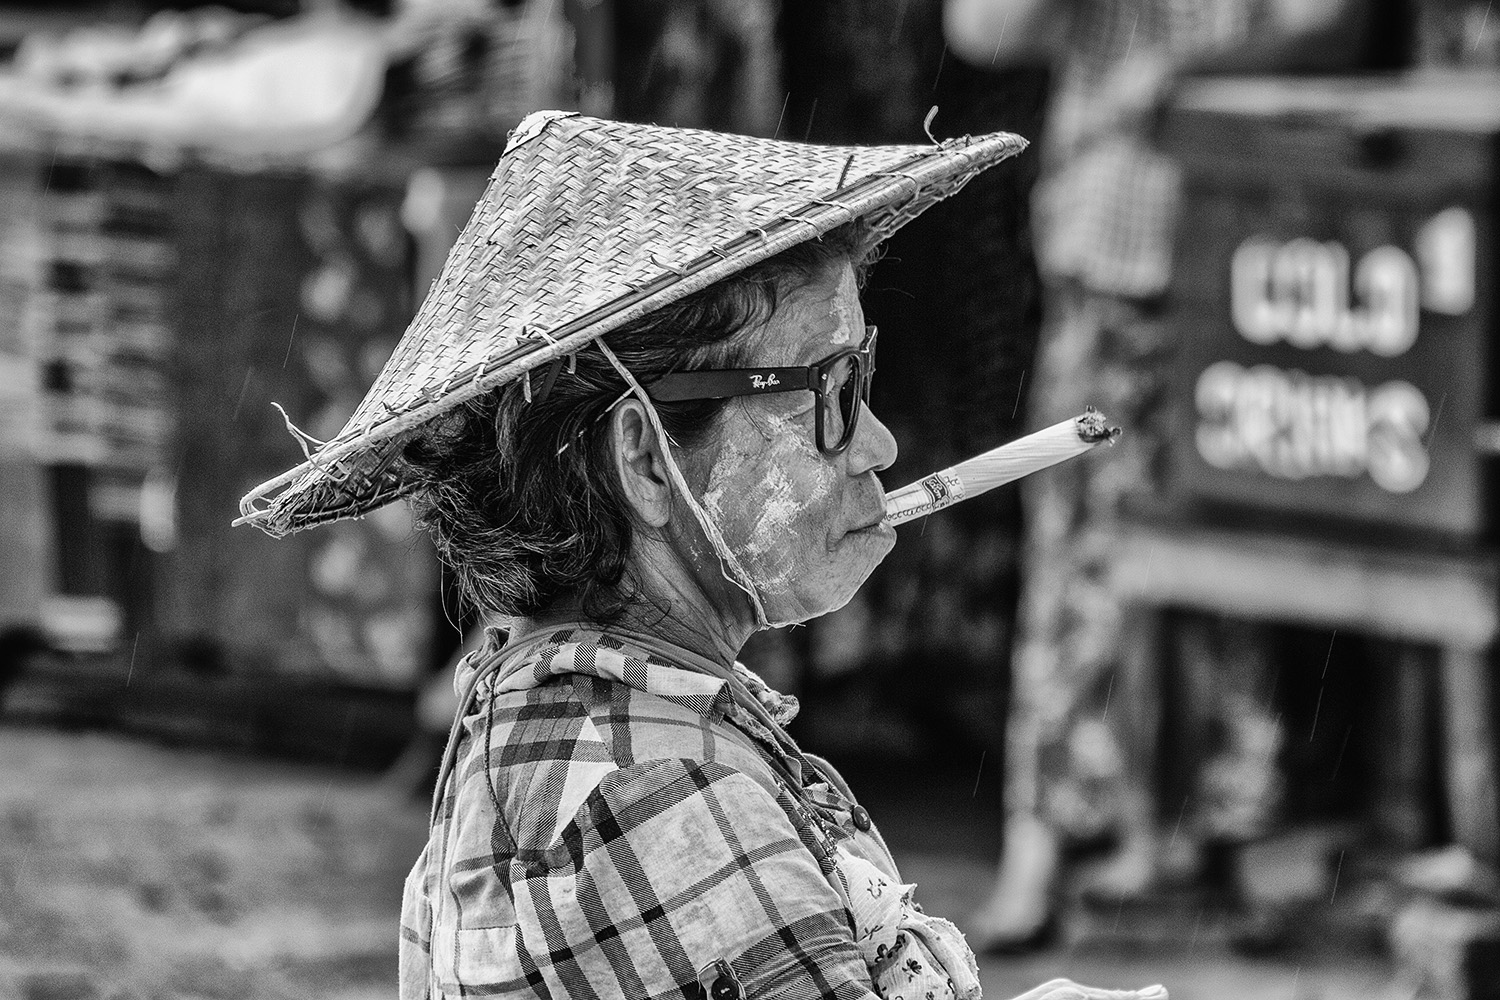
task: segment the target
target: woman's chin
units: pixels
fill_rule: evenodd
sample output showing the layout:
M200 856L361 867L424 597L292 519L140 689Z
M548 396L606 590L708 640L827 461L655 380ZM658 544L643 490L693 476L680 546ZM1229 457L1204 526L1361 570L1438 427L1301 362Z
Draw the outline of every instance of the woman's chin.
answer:
M857 566L851 566L833 576L825 577L812 587L803 587L799 592L782 595L765 595L767 619L777 625L800 624L839 610L849 603L893 546L895 531L885 524L865 531L866 540L863 544L879 555L861 560Z
M803 624L838 610L850 601L859 587L822 588L816 593L796 593L780 595L763 595L766 617L773 627Z

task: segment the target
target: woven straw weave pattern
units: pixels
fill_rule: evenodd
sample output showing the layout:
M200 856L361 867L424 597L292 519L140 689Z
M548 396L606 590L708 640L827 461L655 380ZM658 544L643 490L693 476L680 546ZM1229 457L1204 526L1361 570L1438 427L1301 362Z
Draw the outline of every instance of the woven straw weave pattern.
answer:
M929 146L829 147L545 113L523 121L421 308L373 386L342 431L302 465L254 490L241 504L246 518L274 535L369 511L403 494L400 448L426 421L463 401L582 346L617 326L863 214L881 240L981 171L1024 147L1024 140L1002 133ZM268 508L255 505L280 490Z

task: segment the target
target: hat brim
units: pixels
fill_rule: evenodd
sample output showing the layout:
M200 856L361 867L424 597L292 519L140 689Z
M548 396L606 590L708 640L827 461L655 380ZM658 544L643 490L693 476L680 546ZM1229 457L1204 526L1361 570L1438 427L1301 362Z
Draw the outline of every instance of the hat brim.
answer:
M884 239L985 169L1025 148L1025 140L1008 132L956 139L930 146L840 147L778 142L690 130L637 126L546 112L522 123L439 278L374 385L341 432L294 468L254 488L241 500L239 524L250 523L277 537L326 522L363 515L412 491L400 458L405 444L443 413L559 357L576 352L610 331L854 219L864 219L875 241ZM679 138L686 149L671 149L647 165L653 171L699 162L705 147L740 156L809 163L808 177L793 176L779 185L792 197L760 196L766 212L716 211L717 226L672 236L650 253L653 218L622 240L618 227L589 229L568 215L594 213L600 193L564 197L591 184L577 150L619 141L644 134L648 151ZM605 297L595 305L583 300L574 312L545 272L602 267ZM556 169L568 172L568 188L559 197L553 175L548 200L516 205L512 196L530 174L545 178ZM777 181L751 166L745 187L776 192ZM616 248L623 263L590 259L595 244ZM703 177L723 177L730 168L708 163ZM684 248L694 256L678 261L659 259ZM609 169L618 157L605 155L597 172ZM857 158L869 161L874 169L852 170ZM719 183L698 179L717 196Z

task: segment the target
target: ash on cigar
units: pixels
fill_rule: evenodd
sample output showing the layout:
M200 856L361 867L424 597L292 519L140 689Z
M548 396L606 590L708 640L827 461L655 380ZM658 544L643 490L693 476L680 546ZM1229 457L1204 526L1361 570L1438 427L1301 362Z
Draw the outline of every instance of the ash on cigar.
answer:
M1076 419L1075 423L1080 439L1088 443L1111 442L1122 434L1121 428L1108 426L1106 417L1092 406L1087 406L1085 412Z

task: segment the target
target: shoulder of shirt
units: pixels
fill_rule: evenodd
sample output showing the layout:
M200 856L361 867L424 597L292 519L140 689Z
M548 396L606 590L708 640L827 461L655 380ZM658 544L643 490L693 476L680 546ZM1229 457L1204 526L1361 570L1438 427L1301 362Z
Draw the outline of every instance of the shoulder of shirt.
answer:
M482 699L468 717L469 737L458 772L473 777L483 773L519 845L553 845L573 815L606 778L615 783L668 761L717 766L743 773L773 797L778 793L778 781L765 761L726 720L709 718L681 705L608 678L577 674L554 677L535 687ZM552 816L545 831L526 820Z

